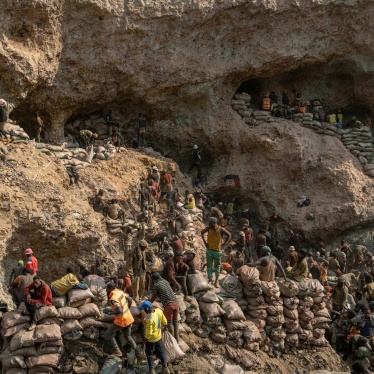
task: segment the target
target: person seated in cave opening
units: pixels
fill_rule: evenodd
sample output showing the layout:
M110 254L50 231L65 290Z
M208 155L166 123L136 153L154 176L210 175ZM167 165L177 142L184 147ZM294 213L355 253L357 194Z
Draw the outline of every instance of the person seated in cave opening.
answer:
M141 112L138 116L137 121L137 144L139 148L144 148L145 146L145 137L147 126L147 120L143 113L142 115Z
M371 120L368 114L366 113L364 117L363 124L364 126L369 128L370 130L371 128Z
M111 137L113 133L113 126L118 126L118 124L113 118L113 114L111 109L108 109L108 111L105 117L106 124L108 127L108 136Z
M290 102L288 94L284 91L282 93L282 104L285 106L289 106L289 100Z
M328 114L327 118L328 122L331 126L335 126L337 125L337 121L336 114L332 113Z
M337 112L336 116L337 122L338 127L342 128L343 126L343 115L341 109L338 109Z
M277 104L278 102L278 98L275 92L276 91L271 91L270 96L269 94L270 101L271 99L271 104Z
M270 95L268 94L266 94L262 100L262 105L261 109L264 111L271 111L271 102Z
M359 129L363 127L363 126L362 122L358 121L356 117L357 116L353 116L349 122L347 123L346 127L349 128L359 128Z
M36 123L36 140L39 144L41 141L41 133L44 127L44 123L39 114L39 112L35 112L34 115Z

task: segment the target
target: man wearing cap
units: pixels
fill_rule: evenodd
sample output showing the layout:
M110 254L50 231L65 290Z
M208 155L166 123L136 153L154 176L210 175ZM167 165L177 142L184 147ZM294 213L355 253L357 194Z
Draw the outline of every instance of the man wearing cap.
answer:
M309 270L306 258L307 254L307 250L306 249L302 249L299 251L297 263L294 265L290 272L290 278L299 282L304 282L308 275Z
M145 255L145 251L148 247L148 242L144 239L140 241L133 254L132 261L133 273L134 279L132 287L134 301L138 302L143 295L145 288L146 268Z
M34 276L33 283L28 286L24 288L24 293L26 297L26 307L30 315L31 319L31 325L29 331L35 330L37 322L35 312L39 309L44 306L52 306L52 292L49 286L42 280L38 276Z
M200 153L201 151L198 146L198 145L195 144L193 147L193 151L192 154L193 158L193 162L190 167L187 173L188 174L191 172L194 167L197 167L198 171L198 174L201 174L201 157Z
M159 297L163 306L164 310L164 314L167 320L168 327L168 331L174 336L177 341L179 341L179 324L178 320L179 310L179 303L169 283L164 279L161 276L158 272L154 272L151 276L153 283L151 302L155 301L156 298Z
M176 252L173 258L172 258L166 262L163 273L163 278L168 281L170 285L175 292L181 288L184 295L186 301L189 301L187 286L187 275L188 267L183 261L183 252Z
M339 276L337 284L334 287L332 294L332 300L333 310L340 312L345 304L347 300L348 293L348 288L345 282L344 278L340 277Z
M277 267L280 269L285 280L287 280L286 275L283 268L276 257L271 254L271 249L267 246L263 246L260 250L260 257L255 263L249 264L245 264L251 267L257 267L260 273L259 278L262 281L271 282L275 280Z
M145 348L149 370L148 374L156 374L154 368L153 353L155 352L156 356L160 359L163 368L161 373L165 374L171 373L167 367L167 361L163 346L161 342L162 334L162 327L167 325L167 321L164 314L161 309L152 306L152 303L146 299L138 308L141 313L144 320L145 330L144 335L146 339L146 348Z
M34 275L37 275L38 271L38 261L34 255L33 257L33 252L31 248L29 248L25 250L24 254L26 255L27 259L26 264L26 268L32 268L34 271Z
M208 280L210 284L213 282L213 264L214 266L216 279L214 284L218 289L219 285L218 279L220 272L220 268L222 253L222 245L223 235L225 235L226 239L223 245L224 247L228 243L231 238L231 234L225 229L217 225L217 217L211 217L209 220L209 226L201 231L201 236L204 243L206 247L207 271L208 275ZM205 237L205 233L209 233L206 241Z
M114 315L114 324L107 329L107 333L110 338L110 343L113 349L115 355L122 356L122 353L117 343L115 338L118 332L122 348L127 343L129 343L132 350L134 350L138 358L140 358L142 353L131 336L131 327L134 321L134 319L130 311L132 300L130 297L126 297L126 294L122 291L116 288L114 282L109 282L107 285L106 290L112 311L104 310L104 313Z

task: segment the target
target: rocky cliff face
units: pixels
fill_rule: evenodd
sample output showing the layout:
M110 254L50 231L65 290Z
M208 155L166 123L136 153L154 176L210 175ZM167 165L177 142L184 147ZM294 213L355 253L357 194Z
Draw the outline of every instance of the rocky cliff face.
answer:
M363 173L356 159L336 139L322 138L307 129L295 128L289 124L250 129L230 106L234 93L247 80L247 89L257 96L272 89L298 89L308 98L318 96L327 108L361 106L371 108L373 104L372 86L373 66L370 62L372 46L370 33L374 4L366 1L296 1L287 0L257 1L195 2L188 0L163 2L70 0L60 1L32 0L26 3L19 0L4 0L0 23L1 36L0 53L0 96L9 101L13 114L28 130L31 126L30 113L38 109L50 125L50 136L61 136L64 123L71 117L111 107L129 137L133 134L133 118L142 111L152 120L148 133L149 142L168 150L177 161L187 162L192 144L197 143L204 147L205 170L210 169L211 188L219 192L222 187L220 178L228 173L240 173L243 184L240 197L255 202L265 214L273 207L282 211L292 225L304 228L309 236L322 231L328 238L372 219L369 191L372 183ZM289 208L296 205L296 198L305 193L312 197L315 220L306 221L304 211Z

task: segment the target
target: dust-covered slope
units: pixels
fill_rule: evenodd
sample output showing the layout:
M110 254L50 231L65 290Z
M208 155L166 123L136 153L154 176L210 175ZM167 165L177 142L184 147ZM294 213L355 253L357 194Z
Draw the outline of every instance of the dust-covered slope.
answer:
M24 259L23 250L31 247L39 260L41 277L49 281L63 275L68 264L77 266L78 261L92 265L96 258L107 253L114 259L120 258L118 237L108 235L106 223L101 214L94 212L89 202L100 187L107 192L106 199L117 198L130 215L136 203L133 198L141 179L146 180L151 164L175 170L175 165L129 150L108 161L102 161L80 170L81 182L79 187L69 187L69 179L64 166L56 162L30 145L13 145L11 155L17 161L10 161L7 168L3 167L0 176L1 201L0 208L0 231L1 235L0 252L2 259L0 298L8 298L4 292L10 269L15 266L17 259Z

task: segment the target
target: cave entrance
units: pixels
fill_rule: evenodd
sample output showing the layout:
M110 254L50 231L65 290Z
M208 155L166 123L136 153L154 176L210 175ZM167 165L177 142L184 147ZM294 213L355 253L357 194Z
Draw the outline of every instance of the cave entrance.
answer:
M365 86L370 78L366 72L354 62L346 61L336 61L326 64L318 64L310 66L297 68L297 69L272 76L256 77L248 79L241 84L236 93L247 92L251 97L251 104L260 108L263 97L273 91L277 94L278 103L282 103L282 93L286 92L291 99L295 93L301 93L301 96L304 101L310 101L317 99L321 102L326 114L330 112L335 112L340 108L346 119L356 115L358 119L363 119L365 114L370 115L374 113L374 106L373 101Z

